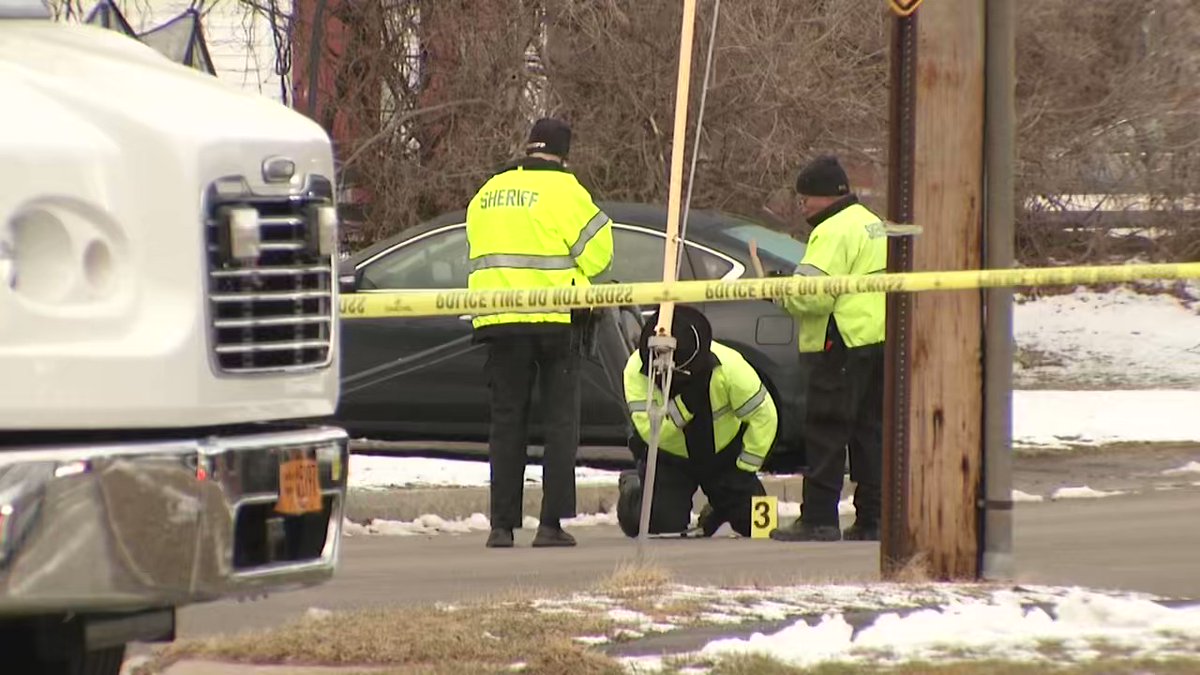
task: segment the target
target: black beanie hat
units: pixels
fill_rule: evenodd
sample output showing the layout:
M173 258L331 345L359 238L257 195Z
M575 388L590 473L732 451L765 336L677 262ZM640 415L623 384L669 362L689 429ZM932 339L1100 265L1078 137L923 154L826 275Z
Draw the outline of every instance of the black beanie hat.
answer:
M571 139L571 128L566 122L552 118L540 118L532 127L526 147L526 154L540 152L566 158L569 152Z
M808 196L841 196L849 194L849 183L847 175L835 156L827 155L818 158L803 168L798 175L796 182L796 193Z
M712 331L711 325L703 313L687 305L676 305L673 316L672 327L672 334L676 339L674 361L676 368L686 369L691 372L705 372L714 366L711 355ZM656 311L646 322L638 339L638 349L642 362L642 373L648 373L650 364L649 338L655 334L660 314Z

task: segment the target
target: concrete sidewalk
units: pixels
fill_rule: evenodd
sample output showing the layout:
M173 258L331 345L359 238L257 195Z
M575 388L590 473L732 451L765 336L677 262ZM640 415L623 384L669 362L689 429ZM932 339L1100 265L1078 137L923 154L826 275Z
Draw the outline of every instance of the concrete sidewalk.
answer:
M365 523L373 519L411 521L423 515L434 514L447 519L467 518L476 513L489 514L489 489L485 487L443 487L425 488L351 489L347 499L347 517L352 521ZM585 485L577 487L577 513L584 514L609 512L615 505L618 495L616 485ZM768 494L778 497L780 501L800 502L802 494L802 478L798 476L764 476L763 482ZM541 485L527 484L524 491L524 514L536 516L539 512L542 495ZM697 509L707 501L698 490L695 501Z

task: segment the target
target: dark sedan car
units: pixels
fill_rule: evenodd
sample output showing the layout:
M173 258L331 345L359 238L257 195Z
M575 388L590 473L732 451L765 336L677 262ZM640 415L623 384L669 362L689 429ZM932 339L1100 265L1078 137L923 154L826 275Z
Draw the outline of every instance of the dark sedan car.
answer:
M488 394L483 373L485 350L471 342L470 315L348 320L342 322L342 394L335 420L354 434L376 439L486 442L489 423ZM763 377L780 410L781 430L767 471L794 471L804 463L798 422L803 416L804 379L797 354L796 328L791 317L771 302L751 300L693 304L711 320L715 339L740 351ZM383 291L466 288L468 271L464 211L445 215L370 246L341 262L339 277L343 292L369 293ZM767 274L790 274L804 253L804 243L752 221L720 212L693 210L689 215L679 273L680 280L733 279L754 275L747 249L748 240L756 239ZM592 347L583 365L581 443L586 446L625 446L630 428L620 388L621 372L645 317L655 312L655 307L625 307L599 312L593 326ZM614 263L596 283L661 281L667 214L662 206L603 202L598 205L614 220ZM531 422L532 443L541 443L541 427L534 405Z

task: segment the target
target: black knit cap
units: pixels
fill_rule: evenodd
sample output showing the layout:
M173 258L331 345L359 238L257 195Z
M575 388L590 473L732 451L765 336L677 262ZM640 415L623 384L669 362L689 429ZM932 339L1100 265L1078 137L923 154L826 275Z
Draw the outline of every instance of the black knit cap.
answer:
M564 121L553 118L540 118L532 127L526 147L526 154L539 152L566 158L569 152L571 139L571 127Z
M691 372L705 372L713 367L711 354L712 334L711 325L703 313L692 307L685 305L676 305L673 316L672 327L672 334L676 339L674 361L676 368L686 369ZM656 311L646 322L638 339L638 349L642 362L642 373L648 373L650 364L649 343L650 337L655 334L660 314Z
M799 194L809 196L841 196L849 194L849 183L847 175L839 163L836 157L829 155L824 155L812 161L799 172L796 182L796 190Z

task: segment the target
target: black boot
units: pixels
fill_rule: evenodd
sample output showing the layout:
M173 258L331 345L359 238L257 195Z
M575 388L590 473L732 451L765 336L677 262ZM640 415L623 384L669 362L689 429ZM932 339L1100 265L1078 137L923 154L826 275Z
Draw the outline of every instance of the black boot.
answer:
M510 548L514 546L514 538L512 529L506 528L492 528L486 543L486 547L491 548Z
M836 525L813 525L802 522L799 518L790 525L773 530L770 534L771 539L779 541L807 541L828 542L839 541L843 538L840 528Z
M532 547L572 547L576 545L576 541L574 537L563 530L560 526L546 525L540 525L532 543Z
M618 485L618 500L617 509L618 523L622 531L627 537L637 538L640 527L640 511L642 499L642 483L636 470L627 470L620 473Z
M880 541L880 535L879 525L876 523L861 523L857 521L842 533L842 539L848 541Z

